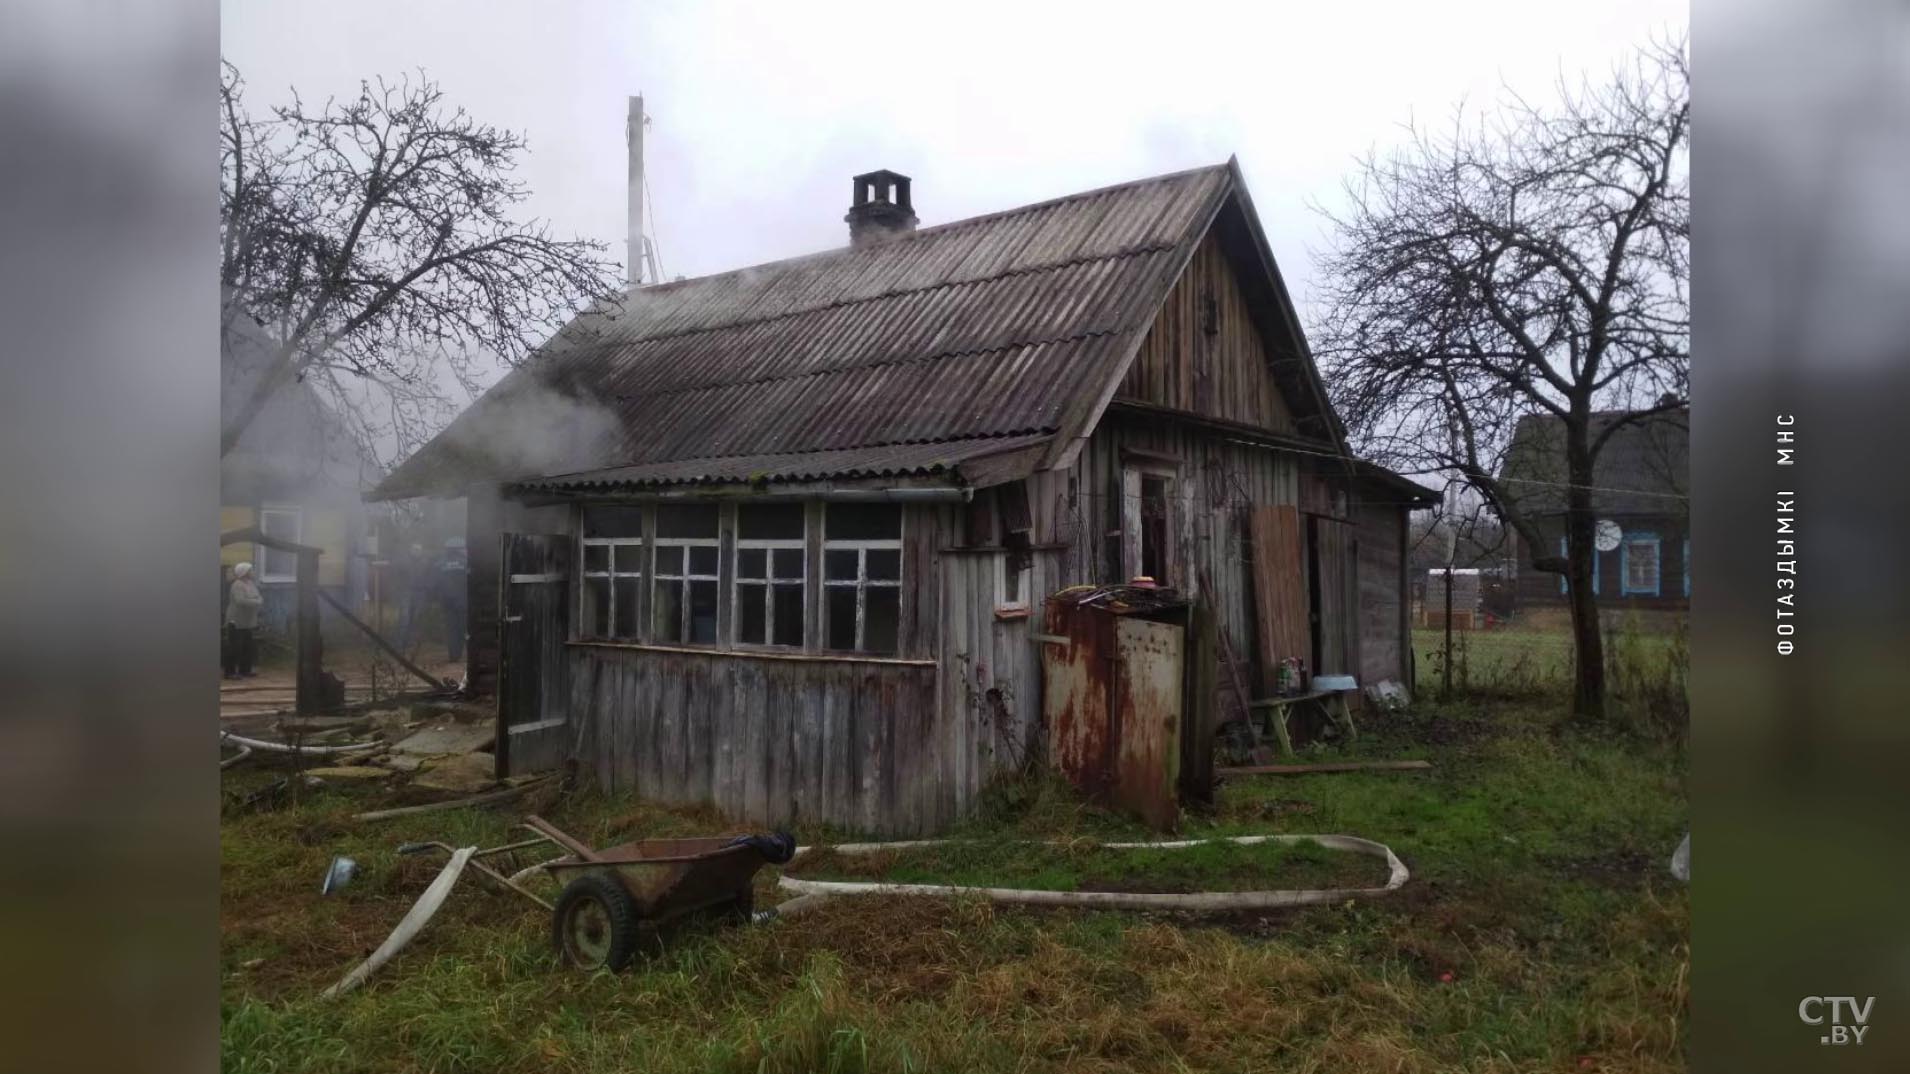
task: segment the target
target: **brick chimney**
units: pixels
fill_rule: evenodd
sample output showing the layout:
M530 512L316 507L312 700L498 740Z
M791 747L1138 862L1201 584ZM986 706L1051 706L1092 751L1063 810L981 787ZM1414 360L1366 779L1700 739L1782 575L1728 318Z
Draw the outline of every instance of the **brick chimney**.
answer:
M879 170L853 177L853 204L844 219L850 224L851 245L858 248L878 243L912 232L917 224L910 199L910 178L888 170Z

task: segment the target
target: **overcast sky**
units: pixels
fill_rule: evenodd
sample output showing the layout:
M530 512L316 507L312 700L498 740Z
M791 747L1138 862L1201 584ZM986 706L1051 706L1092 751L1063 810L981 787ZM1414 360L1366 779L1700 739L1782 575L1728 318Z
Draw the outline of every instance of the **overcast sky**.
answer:
M717 272L845 244L851 174L886 167L912 176L916 212L924 226L1238 155L1282 272L1302 307L1310 304L1313 254L1326 240L1312 203L1334 204L1353 157L1397 141L1404 121L1445 121L1461 101L1489 105L1507 86L1542 99L1561 75L1601 74L1654 34L1682 33L1687 17L1683 0L1392 2L1321 4L1011 4L915 5L879 0L858 4L419 0L250 0L222 5L222 52L247 78L249 106L260 114L295 88L309 101L355 92L358 80L422 69L479 119L525 133L531 150L520 171L533 193L528 209L560 232L608 241L617 260L624 256L627 96L641 92L652 117L645 153L662 265L667 277Z

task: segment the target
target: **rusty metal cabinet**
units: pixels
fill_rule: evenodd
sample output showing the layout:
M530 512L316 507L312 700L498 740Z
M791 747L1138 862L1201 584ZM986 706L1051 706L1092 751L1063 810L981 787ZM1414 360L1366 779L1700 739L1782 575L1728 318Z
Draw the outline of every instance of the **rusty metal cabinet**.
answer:
M1043 646L1043 709L1048 735L1050 763L1084 793L1109 806L1136 814L1156 829L1172 829L1179 817L1178 787L1183 717L1186 603L1169 590L1119 586L1064 591L1049 599L1045 612L1046 642Z

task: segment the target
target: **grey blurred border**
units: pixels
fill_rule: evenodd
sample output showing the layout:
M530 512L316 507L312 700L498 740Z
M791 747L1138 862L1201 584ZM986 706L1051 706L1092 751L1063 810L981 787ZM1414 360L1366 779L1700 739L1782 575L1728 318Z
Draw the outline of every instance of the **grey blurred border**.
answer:
M218 1062L216 695L216 599L206 579L217 554L216 149L217 5L209 0L163 3L76 3L43 0L0 7L0 418L0 918L0 1070L214 1070Z
M1699 0L1693 7L1694 198L1693 945L1693 1068L1702 1072L1910 1070L1910 869L1905 822L1910 819L1910 433L1910 4ZM1824 1044L1830 1025L1804 1023L1799 1006L1809 996L1875 997L1862 1045ZM1778 579L1795 577L1794 653L1779 654ZM1778 493L1793 492L1796 575L1781 570ZM1778 415L1794 420L1794 465L1778 466Z

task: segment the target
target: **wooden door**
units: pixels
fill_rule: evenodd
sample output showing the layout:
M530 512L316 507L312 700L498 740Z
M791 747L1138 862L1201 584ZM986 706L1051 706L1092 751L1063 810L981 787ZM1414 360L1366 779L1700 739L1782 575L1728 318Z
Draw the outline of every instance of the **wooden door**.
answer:
M1261 673L1260 694L1271 694L1277 667L1282 660L1290 657L1313 661L1314 655L1309 639L1308 563L1301 516L1293 505L1255 505L1250 516L1258 654Z
M1349 566L1349 555L1353 547L1349 524L1311 515L1308 519L1308 584L1313 657L1309 673L1319 675L1353 674L1352 649L1348 641L1350 629L1356 629L1356 598L1351 596L1356 578Z
M498 777L557 768L567 757L569 748L567 652L571 579L572 539L565 535L529 535L506 533L501 535L498 707L495 751Z

